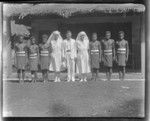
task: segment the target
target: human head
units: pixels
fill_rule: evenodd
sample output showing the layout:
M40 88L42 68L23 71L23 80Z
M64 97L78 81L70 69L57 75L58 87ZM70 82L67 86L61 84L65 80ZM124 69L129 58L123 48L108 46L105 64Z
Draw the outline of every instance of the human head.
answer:
M54 37L54 40L57 40L59 36L59 33L55 32L53 33Z
M24 39L24 36L20 35L19 38L19 42L22 43L23 43Z
M110 39L111 37L111 32L110 31L106 31L105 35L106 39Z
M70 39L72 35L71 31L69 29L66 33L67 40L68 39Z
M36 43L36 40L34 36L32 36L31 39L31 43L34 44Z
M79 36L81 41L83 41L86 35L87 34L83 31L82 30L79 34L81 35Z
M97 33L93 33L92 36L92 40L95 41L97 40Z
M48 39L48 35L47 34L43 34L42 37L42 42L45 43L46 43Z
M124 39L124 33L125 35L124 31L119 31L119 39Z

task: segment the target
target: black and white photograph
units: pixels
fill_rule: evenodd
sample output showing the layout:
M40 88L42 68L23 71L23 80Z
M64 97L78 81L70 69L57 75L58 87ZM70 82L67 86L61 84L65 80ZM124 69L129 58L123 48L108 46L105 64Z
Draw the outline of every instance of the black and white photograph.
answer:
M2 111L3 117L134 117L141 118L145 117L145 64L146 53L145 49L146 45L145 36L145 14L146 6L141 3L77 3L3 3L3 34L2 32L3 39L2 44L3 55L2 64L3 68L2 72L3 82L3 109Z

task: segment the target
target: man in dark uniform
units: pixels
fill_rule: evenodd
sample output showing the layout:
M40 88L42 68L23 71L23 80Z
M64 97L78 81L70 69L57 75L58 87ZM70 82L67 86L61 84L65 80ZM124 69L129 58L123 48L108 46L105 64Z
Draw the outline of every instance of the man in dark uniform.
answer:
M117 50L116 57L116 61L118 65L119 71L119 76L120 80L124 80L125 73L125 69L126 63L128 60L129 51L128 40L127 42L124 38L124 33L125 32L121 31L119 33L119 39L120 40L116 41L116 52Z
M44 82L48 81L48 72L50 64L50 57L51 49L51 45L47 46L45 46L45 42L46 43L48 39L48 35L47 34L43 34L42 37L42 42L39 46L40 54L40 64L41 68L44 81Z
M89 52L90 58L90 63L92 74L92 79L96 80L97 77L98 79L98 72L100 67L101 57L101 44L97 39L97 33L93 33L92 36L92 41L90 43L89 48L90 54Z
M35 82L37 79L38 63L39 61L39 48L37 44L36 45L36 40L34 36L32 36L31 39L31 45L29 47L29 61L30 69L32 78L32 82L33 80Z
M27 57L28 59L27 48L27 44L24 43L23 40L24 42L24 37L23 36L19 36L19 43L16 43L15 46L16 60L16 64L17 70L19 81L23 80L24 82L25 74L25 68L27 64L28 60Z
M104 65L106 68L106 76L109 81L111 78L113 64L113 60L115 60L115 43L113 39L111 39L111 32L110 31L106 31L105 36L105 37L102 41L102 59L104 63Z

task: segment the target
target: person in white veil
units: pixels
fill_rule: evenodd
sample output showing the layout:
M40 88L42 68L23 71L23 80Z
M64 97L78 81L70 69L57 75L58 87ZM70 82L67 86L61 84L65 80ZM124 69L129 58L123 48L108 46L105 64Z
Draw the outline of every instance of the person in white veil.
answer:
M50 64L49 70L52 71L56 72L55 73L55 82L60 82L60 74L62 62L62 54L63 56L62 51L63 53L62 48L62 42L63 40L61 36L59 31L54 31L50 36L47 41L46 45L49 45L47 46L51 45L52 51L51 55Z
M77 68L77 73L81 74L82 77L81 78L80 82L85 81L87 81L87 77L86 74L91 72L90 71L89 56L88 52L89 46L89 40L85 32L83 31L81 31L77 36L76 40L77 56L77 64L76 62Z

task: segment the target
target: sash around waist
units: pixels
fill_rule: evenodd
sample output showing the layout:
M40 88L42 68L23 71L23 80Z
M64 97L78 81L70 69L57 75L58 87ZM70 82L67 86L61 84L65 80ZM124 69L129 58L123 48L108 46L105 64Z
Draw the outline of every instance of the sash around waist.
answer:
M99 52L99 50L91 50L91 52Z
M49 56L49 54L47 53L42 53L39 55L44 56Z
M126 48L118 48L117 51L117 53L121 54L125 54L126 52Z
M25 51L19 51L21 52L16 52L16 55L19 56L26 56L26 55Z
M29 58L37 58L37 55L39 54L35 53L33 54L28 55L31 57Z
M116 50L121 51L125 51L127 49L125 48L119 48Z

